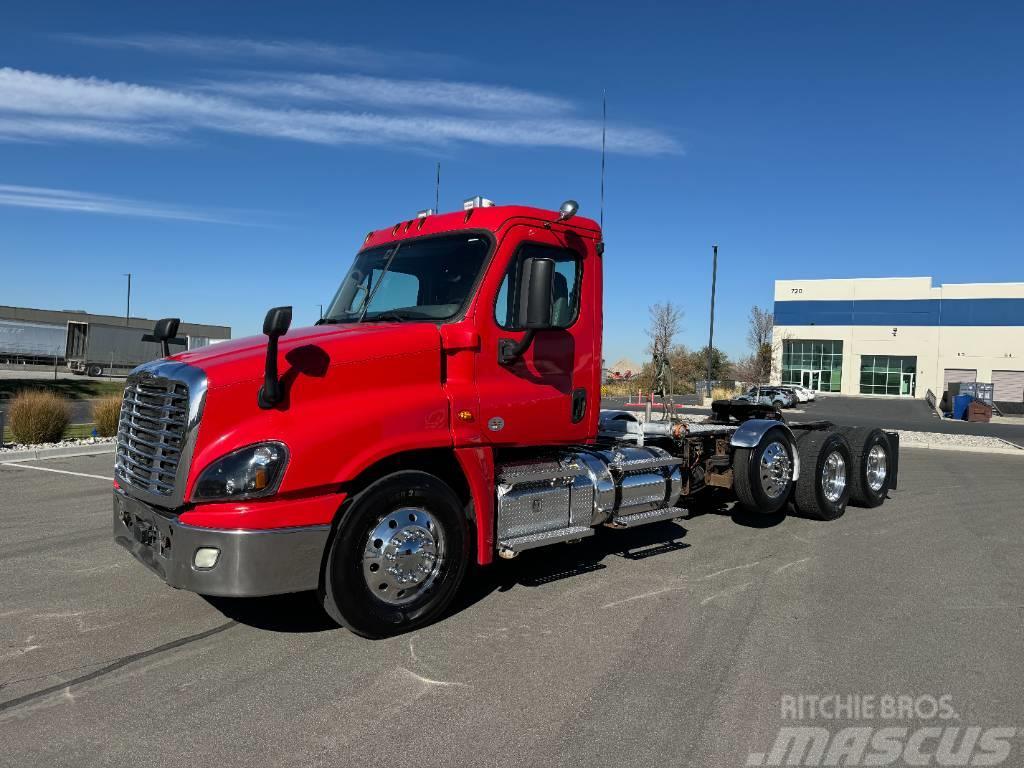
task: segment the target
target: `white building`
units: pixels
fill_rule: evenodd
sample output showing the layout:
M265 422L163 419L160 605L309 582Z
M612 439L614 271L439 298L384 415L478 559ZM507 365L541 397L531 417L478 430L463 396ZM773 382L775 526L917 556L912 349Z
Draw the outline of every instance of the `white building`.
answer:
M1020 402L1024 399L1024 283L951 284L934 287L930 277L911 278L784 280L775 281L774 374L776 382L799 384L819 391L872 395L892 395L923 398L929 389L940 398L947 382L993 382L995 401Z

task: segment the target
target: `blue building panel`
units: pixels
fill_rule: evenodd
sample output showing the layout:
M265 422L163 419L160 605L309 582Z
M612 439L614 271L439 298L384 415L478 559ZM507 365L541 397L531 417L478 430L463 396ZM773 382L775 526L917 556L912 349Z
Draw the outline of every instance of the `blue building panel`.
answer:
M776 301L774 307L776 325L783 326L969 326L1024 326L1024 298L977 298L971 299L867 300L842 300L820 301L808 300Z
M1024 326L1024 298L992 298L990 299L943 299L941 309L941 325L952 326Z

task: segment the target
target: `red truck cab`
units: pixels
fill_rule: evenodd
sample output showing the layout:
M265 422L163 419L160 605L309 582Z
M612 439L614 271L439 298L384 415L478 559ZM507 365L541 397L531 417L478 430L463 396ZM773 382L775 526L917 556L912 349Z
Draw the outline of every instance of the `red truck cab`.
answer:
M280 340L277 356L282 398L269 408L258 402L265 379L267 339L253 336L175 355L141 367L128 379L117 456L114 522L116 539L172 585L205 594L250 596L319 588L328 603L339 602L329 578L331 545L350 499L396 473L403 473L412 510L418 494L439 495L465 517L461 530L437 536L412 525L406 548L389 553L395 576L378 590L398 593L430 559L405 553L413 544L434 549L435 561L440 546L484 565L494 558L494 450L590 443L596 434L600 395L602 314L601 231L596 222L580 216L521 206L494 206L478 199L461 211L412 218L369 233L324 319L313 327L288 331ZM530 270L540 263L550 270L550 318L543 330L526 329ZM399 626L410 622L403 599L393 599L386 620ZM353 626L367 633L380 632L379 620Z

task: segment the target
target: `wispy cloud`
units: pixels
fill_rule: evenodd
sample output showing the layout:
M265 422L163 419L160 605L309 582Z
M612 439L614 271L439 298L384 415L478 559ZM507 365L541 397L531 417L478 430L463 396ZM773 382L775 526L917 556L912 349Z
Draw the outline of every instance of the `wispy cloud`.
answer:
M174 134L155 126L134 125L114 122L28 116L30 117L0 117L0 141L14 142L41 143L65 140L115 142L148 145L173 142L176 138Z
M358 104L393 109L433 108L461 112L485 112L509 114L565 114L574 111L575 105L566 99L512 87L485 85L457 81L393 79L360 75L313 74L278 74L255 79L207 83L203 89L213 92L249 98L277 98L298 103Z
M148 133L156 140L168 140L197 129L331 145L366 144L419 147L469 142L492 145L600 149L600 123L563 114L572 108L570 103L524 90L456 82L424 81L418 101L411 96L418 86L412 81L329 76L295 81L309 91L289 96L278 93L217 93L207 88L169 88L91 78L64 77L3 67L0 71L0 119L9 121L6 130L0 122L0 139L15 140L26 136L24 120L39 120L40 138L84 139L137 142ZM657 130L613 125L608 130L608 151L644 155L680 152L675 139ZM489 115L455 114L454 101L471 94ZM309 100L339 107L357 102L378 107L375 112L347 108L311 109ZM507 99L514 108L499 117L498 104ZM413 104L402 101L407 95Z
M249 60L277 60L291 63L320 63L374 71L397 68L449 67L459 60L456 56L411 50L395 51L383 50L354 45L337 45L303 39L265 40L211 36L151 35L103 36L76 34L64 34L61 38L78 44L96 47L135 50L150 53L222 60L228 59Z
M176 220L224 224L241 224L245 222L230 217L179 206L93 193L41 187L0 184L0 206L29 208L97 214Z

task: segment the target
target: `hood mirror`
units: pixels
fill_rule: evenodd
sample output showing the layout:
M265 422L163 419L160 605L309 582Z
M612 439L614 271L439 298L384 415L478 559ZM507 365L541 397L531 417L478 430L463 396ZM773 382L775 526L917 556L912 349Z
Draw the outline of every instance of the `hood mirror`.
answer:
M163 357L168 357L170 353L169 345L186 346L186 340L177 338L180 322L180 318L163 318L156 322L152 334L144 334L141 341L150 342L155 342L160 344Z
M292 306L278 307L270 309L265 316L263 327L263 333L269 337L278 337L286 334L290 327L292 316Z
M278 339L289 331L292 318L292 306L271 308L264 317L263 332L268 338L266 354L264 382L258 394L258 404L261 409L271 409L283 400L283 388L278 376L277 360L278 352Z

